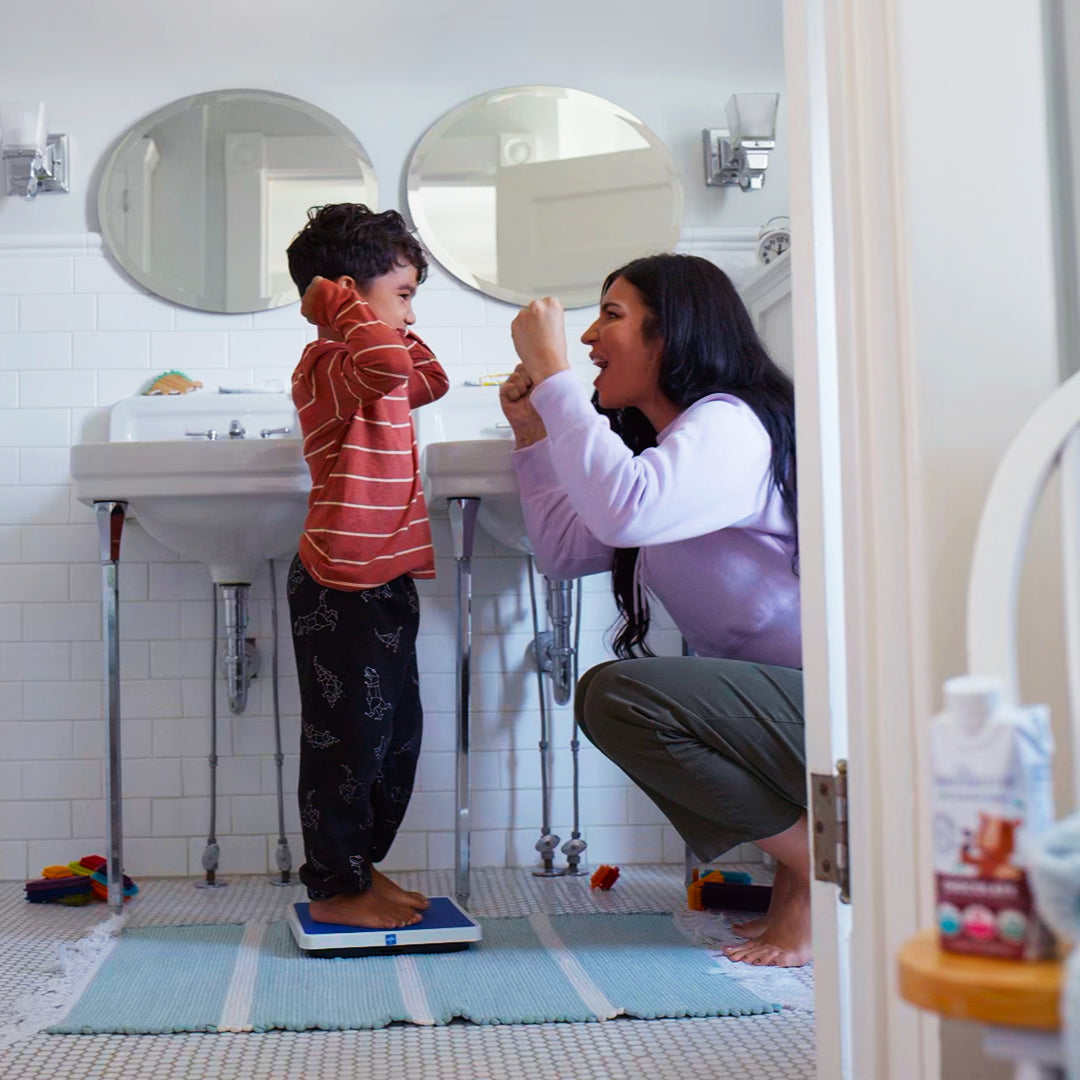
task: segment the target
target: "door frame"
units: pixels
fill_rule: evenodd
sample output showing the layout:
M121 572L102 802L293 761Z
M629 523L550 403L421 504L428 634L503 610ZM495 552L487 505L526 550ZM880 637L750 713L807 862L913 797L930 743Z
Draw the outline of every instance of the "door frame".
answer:
M931 921L930 852L918 729L932 706L926 561L923 552L916 402L916 365L909 328L905 201L901 183L901 106L893 0L784 0L784 28L790 148L792 294L795 359L808 772L833 772L837 758L847 758L852 907L842 911L836 886L813 883L818 1076L822 1079L933 1080L940 1075L939 1023L902 1002L896 992L895 957L902 942Z

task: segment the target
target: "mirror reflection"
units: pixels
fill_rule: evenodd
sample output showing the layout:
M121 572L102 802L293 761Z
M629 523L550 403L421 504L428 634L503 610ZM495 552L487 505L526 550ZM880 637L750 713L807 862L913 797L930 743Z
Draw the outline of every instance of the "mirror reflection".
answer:
M603 279L610 270L638 256L672 249L679 239L682 211L682 185L677 166L659 138L634 116L609 101L581 91L553 86L523 86L497 90L466 102L440 119L421 139L411 157L408 170L408 207L418 234L436 260L458 279L492 297L522 304L540 295L555 295L567 308L596 304Z
M360 202L377 207L377 185L371 164L359 141L335 118L298 98L259 90L226 90L197 95L173 102L137 123L121 139L105 167L99 192L98 209L104 243L121 267L141 285L160 296L186 306L212 312L250 312L281 306L298 300L286 266L285 248L306 219L307 208L331 202Z

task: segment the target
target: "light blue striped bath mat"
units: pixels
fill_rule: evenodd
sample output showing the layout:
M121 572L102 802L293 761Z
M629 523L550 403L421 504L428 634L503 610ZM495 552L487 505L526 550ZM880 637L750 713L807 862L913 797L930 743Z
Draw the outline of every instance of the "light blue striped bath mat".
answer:
M381 1028L396 1021L438 1026L460 1018L480 1024L527 1024L563 1021L589 1022L617 1017L662 1018L759 1015L780 1010L726 977L704 949L692 944L677 930L670 914L595 914L481 919L484 941L463 952L351 958L318 958L300 952L285 922L128 928L64 1019L47 1030L53 1033L149 1033Z

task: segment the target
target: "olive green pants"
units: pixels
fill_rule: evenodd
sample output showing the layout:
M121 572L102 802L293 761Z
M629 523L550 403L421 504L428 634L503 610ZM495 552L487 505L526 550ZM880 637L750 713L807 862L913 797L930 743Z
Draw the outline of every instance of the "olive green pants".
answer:
M656 657L607 662L589 670L578 683L575 704L578 724L595 746L625 771L667 817L699 859L709 862L739 843L770 837L794 825L807 807L807 791L801 670L702 657Z

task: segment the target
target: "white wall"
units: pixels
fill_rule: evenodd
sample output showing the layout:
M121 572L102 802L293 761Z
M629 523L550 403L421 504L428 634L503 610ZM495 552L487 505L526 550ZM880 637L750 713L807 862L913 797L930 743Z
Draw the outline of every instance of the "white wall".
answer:
M139 291L103 257L96 234L96 186L102 158L132 121L182 95L231 86L266 88L305 98L342 119L362 140L379 176L382 206L400 205L407 154L429 124L460 101L491 88L531 82L570 85L614 100L653 127L683 165L686 184L686 246L744 274L747 233L787 207L782 97L779 148L761 194L703 186L700 129L722 123L724 102L733 91L783 90L780 3L692 0L672 20L665 9L594 8L562 0L539 7L470 0L424 14L419 6L388 8L336 0L311 8L265 0L131 7L116 0L64 0L28 18L4 64L2 99L45 96L52 130L68 132L73 146L73 193L26 202L0 198L0 859L0 878L22 878L102 848L104 826L98 544L90 510L70 499L67 449L74 442L102 437L105 409L162 370L177 367L208 384L240 385L288 375L308 334L295 307L253 315L209 315L171 305ZM210 584L203 567L182 562L132 526L124 539L121 580L126 864L132 875L199 874L208 816ZM535 682L523 656L531 631L521 559L483 539L476 567L475 864L528 864L540 822ZM420 659L427 728L416 796L390 860L394 868L452 866L454 574L447 528L436 525L440 579L424 585ZM269 589L265 578L256 585L251 624L265 655L247 715L221 718L219 830L223 873L264 871L271 867L276 831L269 663ZM680 861L682 844L650 804L587 744L583 751L583 829L591 862ZM417 299L418 329L439 353L455 381L507 368L511 307L465 289L436 269ZM288 784L286 804L294 861L301 861L294 802L298 708L284 608L280 651ZM615 617L605 580L594 579L584 617L583 666L604 657L604 631ZM568 836L569 721L564 709L555 717L554 825ZM677 652L678 634L661 627L660 646Z
M894 6L901 61L898 86L903 123L906 252L910 287L912 344L919 361L919 416L922 498L930 579L931 637L927 644L936 683L967 669L964 627L968 572L978 517L991 477L1013 435L1057 382L1039 4L1015 2L974 9L962 0L907 0ZM1064 764L1068 747L1063 679L1060 554L1056 519L1045 506L1032 536L1021 607L1021 678L1023 699L1051 704ZM943 1027L943 1076L948 1080L1012 1075L1003 1064L983 1061L975 1025L953 1022ZM1067 791L1063 769L1058 790Z
M192 0L181 11L161 0L140 6L137 19L121 0L60 0L48 9L24 18L3 65L3 98L45 97L50 129L72 136L75 184L72 196L36 206L0 200L0 229L9 232L78 232L95 224L93 176L110 144L136 119L173 100L192 93L229 87L263 88L301 97L333 114L359 136L375 166L385 207L402 202L404 166L409 153L426 128L454 105L495 87L536 83L570 86L606 97L634 113L660 135L686 171L688 222L759 225L787 207L786 111L783 100L778 118L778 145L765 191L751 197L703 187L701 129L724 124L724 105L732 92L783 89L780 0L741 4L734 0L687 0L673 19L670 8L640 1L611 7L560 0L533 6L490 0L422 3L404 7L361 0L326 0L317 11L280 0Z

